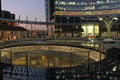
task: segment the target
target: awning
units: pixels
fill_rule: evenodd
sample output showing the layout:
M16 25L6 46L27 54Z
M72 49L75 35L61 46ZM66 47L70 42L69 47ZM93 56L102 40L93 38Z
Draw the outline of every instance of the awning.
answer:
M18 26L0 26L0 30L11 31L28 31L28 30L22 27Z

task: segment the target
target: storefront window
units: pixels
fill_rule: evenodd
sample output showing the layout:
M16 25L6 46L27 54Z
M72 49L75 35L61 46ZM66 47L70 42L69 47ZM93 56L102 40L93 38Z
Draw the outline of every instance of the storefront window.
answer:
M91 39L92 38L96 38L94 37L99 36L99 26L98 25L90 24L83 24L82 27L84 31L83 33L82 31L82 37L85 37Z

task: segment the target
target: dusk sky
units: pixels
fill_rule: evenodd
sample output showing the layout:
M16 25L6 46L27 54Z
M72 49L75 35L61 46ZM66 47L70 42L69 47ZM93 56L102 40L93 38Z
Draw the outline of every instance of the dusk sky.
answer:
M28 17L28 19L34 21L36 16L38 22L39 21L45 21L45 7L44 0L2 0L2 10L6 10L11 12L12 13L16 14L16 19L18 19L19 15L21 15L20 19L23 20L25 20L27 15Z

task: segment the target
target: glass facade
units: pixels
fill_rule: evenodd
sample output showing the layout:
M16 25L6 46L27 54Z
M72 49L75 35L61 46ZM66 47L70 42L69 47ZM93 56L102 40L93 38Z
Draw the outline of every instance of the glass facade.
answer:
M98 10L102 10L115 9L119 9L120 7L120 0L55 0L55 11L87 11Z
M54 4L55 6L55 10L54 15L65 15L72 16L76 15L74 16L87 15L98 15L113 14L119 14L120 12L120 1L118 0L89 0L91 1L87 0L56 0Z
M105 29L102 28L106 28L106 26L103 22L99 21L99 18L102 16L106 16L119 17L120 11L120 0L56 0L49 2L51 0L47 0L46 4L47 3L49 3L48 10L46 11L50 11L49 14L50 17L53 17L48 20L48 21L52 21L52 20L56 22L57 23L61 23L61 25L55 25L53 32L54 33L53 36L58 37L79 37L92 36L96 37L97 36L101 36L101 34L105 38L104 34L106 35ZM113 25L114 30L113 34L115 33L116 35L114 36L118 37L119 33L120 35L118 27L120 25L119 22L114 25ZM65 23L70 24L75 24L73 25L62 25ZM95 30L90 31L91 26L94 26L91 28ZM77 25L78 27L78 28L76 27ZM117 29L117 32L114 32L116 31ZM80 29L82 28L83 30Z

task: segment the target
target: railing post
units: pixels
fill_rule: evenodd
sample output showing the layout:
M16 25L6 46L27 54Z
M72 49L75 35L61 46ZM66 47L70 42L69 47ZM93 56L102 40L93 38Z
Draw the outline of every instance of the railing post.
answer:
M13 56L11 51L9 51L10 55L10 62L11 68L11 72L10 76L12 77L13 71Z
M27 75L26 80L28 80L28 74L29 76L28 67L28 53L26 53L26 72L27 70L26 77Z
M0 49L0 64L1 62L1 56L2 54Z
M90 70L89 66L89 62L90 58L89 59L90 55L90 51L88 51L88 71L87 69L89 75L89 68Z

